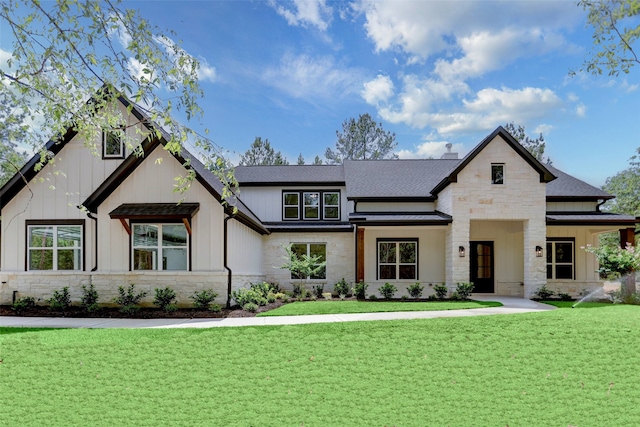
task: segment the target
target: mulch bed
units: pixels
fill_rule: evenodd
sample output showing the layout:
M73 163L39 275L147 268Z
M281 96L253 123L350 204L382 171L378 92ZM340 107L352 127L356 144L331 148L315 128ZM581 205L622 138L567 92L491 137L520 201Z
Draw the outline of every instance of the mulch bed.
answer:
M89 313L84 311L79 307L73 306L65 311L53 311L45 306L38 306L26 309L19 314L14 311L11 306L4 305L0 305L0 316L46 317L94 318L140 318L145 319L168 318L221 318L244 317L255 317L257 313L274 309L280 307L283 303L279 301L258 308L257 312L253 313L242 310L237 307L229 309L224 308L218 312L207 311L190 308L181 308L173 312L167 313L157 308L147 307L142 307L139 311L132 315L128 315L121 313L117 307L101 307L98 311Z

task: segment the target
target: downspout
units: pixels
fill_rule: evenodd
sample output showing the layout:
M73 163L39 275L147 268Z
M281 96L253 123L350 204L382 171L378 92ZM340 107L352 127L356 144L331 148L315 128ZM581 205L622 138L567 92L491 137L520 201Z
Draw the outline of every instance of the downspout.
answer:
M93 268L92 267L91 272L93 272L97 271L98 267L98 218L94 216L93 216L91 212L87 212L87 216L94 221L95 229L94 249L95 257L95 264Z
M226 307L227 309L231 307L232 279L232 272L231 268L227 265L228 261L228 226L227 224L230 219L234 219L236 215L232 214L224 218L223 237L224 244L223 253L223 262L225 270L227 270L228 274L227 287L227 296Z
M597 203L596 207L596 211L599 212L600 212L600 206L604 205L603 204L607 202L607 201L608 200L604 199L599 203Z

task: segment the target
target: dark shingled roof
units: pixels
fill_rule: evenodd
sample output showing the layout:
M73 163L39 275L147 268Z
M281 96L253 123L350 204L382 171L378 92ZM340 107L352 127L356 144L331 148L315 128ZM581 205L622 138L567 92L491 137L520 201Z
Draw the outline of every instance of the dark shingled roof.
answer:
M239 166L235 168L235 176L240 185L251 186L280 185L314 184L317 185L344 185L345 179L344 169L342 165L291 165L267 166Z
M344 163L346 182L347 198L352 199L381 198L432 198L431 190L459 164L460 160L438 159L415 159L411 160L376 160L368 161L348 160Z
M568 198L581 198L604 199L610 199L615 197L606 192L561 171L549 165L545 165L557 178L546 185L546 194L548 199L559 198L559 199Z
M435 212L413 213L351 213L349 217L350 222L360 225L436 225L440 224L445 225L452 222L452 216L436 211Z
M271 232L349 232L353 230L353 226L349 223L343 222L331 222L323 221L325 222L307 221L285 221L281 222L266 222L262 224Z
M636 223L640 223L640 220L632 216L605 212L548 212L546 216L547 225L586 225L590 224L595 225L613 225L617 226L622 225L626 225L633 227Z
M191 218L199 211L199 203L184 203L180 204L170 203L130 203L121 205L108 214L114 219L122 218L127 219L132 218L137 219L158 218L156 217L178 219L187 218Z

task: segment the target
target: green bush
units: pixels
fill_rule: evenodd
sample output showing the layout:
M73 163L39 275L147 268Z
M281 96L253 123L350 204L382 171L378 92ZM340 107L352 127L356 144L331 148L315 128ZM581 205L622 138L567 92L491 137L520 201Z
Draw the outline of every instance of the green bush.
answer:
M305 288L304 283L294 283L293 286L293 297L298 299L299 300L306 298L310 295L310 292Z
M156 305L165 312L171 312L177 310L177 306L175 303L176 299L176 295L174 290L169 287L165 287L164 289L155 288L155 296L153 302Z
M334 285L334 291L337 296L348 296L348 295L350 291L348 283L346 282L344 278L342 278L339 282Z
M196 290L190 298L193 300L193 305L196 309L205 310L210 310L214 311L212 303L218 295L211 289L207 289L199 292Z
M374 294L373 294L369 296L369 300L371 301L375 301L378 300L377 296Z
M49 304L50 310L57 311L66 311L71 305L71 300L68 286L64 286L61 290L55 290L51 298L45 301Z
M119 297L114 298L113 302L120 306L120 312L126 314L130 315L138 311L140 307L139 306L140 301L147 295L147 292L143 292L135 293L135 285L131 283L129 287L126 291L123 286L119 286L118 289Z
M567 293L563 293L559 292L558 294L557 292L557 297L562 301L570 301L574 299Z
M98 311L99 307L97 303L98 299L98 293L95 289L94 285L90 283L89 287L82 285L82 295L80 305L86 312L93 312Z
M547 288L545 284L538 289L538 290L534 292L534 297L535 295L537 299L543 300L547 300L551 298L555 295L555 292Z
M255 304L259 306L263 306L267 304L267 300L260 289L248 288L241 288L237 290L232 292L232 297L240 307L244 307L246 303L251 303Z
M209 310L213 312L220 312L222 309L221 305L216 303L209 305Z
M472 292L474 287L473 283L467 282L458 282L454 294L452 295L452 299L457 300L468 300Z
M448 290L447 286L443 283L442 284L438 284L433 287L435 294L436 299L441 300L442 300L446 299L448 294Z
M320 284L322 285L317 285L313 287L313 292L317 299L318 298L323 298L324 286L324 284Z
M379 291L383 298L387 299L391 299L397 291L397 287L387 282L379 288Z
M264 298L266 299L269 293L277 293L279 290L279 286L266 282L258 282L250 284L250 289L260 294Z
M25 310L29 308L35 307L36 303L36 301L34 297L30 297L26 296L28 297L22 297L17 299L12 305L12 310L13 310L18 314L20 314Z
M275 294L271 292L267 295L267 302L270 303L274 303L277 299L276 294Z
M421 297L423 293L424 289L424 285L423 287L419 282L416 282L415 284L409 285L407 289L409 294L412 298L417 299Z
M366 289L368 288L368 284L363 281L359 281L361 282L356 283L354 287L354 294L358 300L362 300L366 299Z
M242 309L245 311L255 313L258 309L258 305L254 303L250 302L248 302L242 306Z

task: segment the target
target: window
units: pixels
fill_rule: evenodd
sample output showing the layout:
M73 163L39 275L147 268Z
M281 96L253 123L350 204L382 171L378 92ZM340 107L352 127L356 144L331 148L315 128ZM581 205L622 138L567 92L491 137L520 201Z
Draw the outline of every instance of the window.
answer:
M185 224L133 224L132 237L132 242L133 270L181 270L186 271L188 268L188 236Z
M300 219L299 210L299 203L300 197L299 193L283 193L283 219Z
M28 270L82 270L83 227L80 225L28 225Z
M328 220L340 220L340 191L285 191L283 194L283 220L307 220L311 221Z
M574 279L574 241L569 239L565 240L560 240L548 241L546 246L547 254L547 279Z
M504 184L504 164L492 164L491 167L491 183L493 184L497 184L499 185Z
M320 262L326 261L326 243L294 243L291 245L292 253L299 257L303 255L312 256L320 256ZM326 265L314 275L306 278L320 280L326 279ZM291 272L291 279L306 279L298 274Z
M418 276L417 256L418 244L418 239L393 241L379 239L377 243L378 249L378 280L417 280Z
M120 131L110 130L105 130L102 135L103 139L102 144L102 150L103 158L108 159L120 159L124 158L124 142Z

